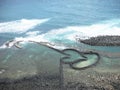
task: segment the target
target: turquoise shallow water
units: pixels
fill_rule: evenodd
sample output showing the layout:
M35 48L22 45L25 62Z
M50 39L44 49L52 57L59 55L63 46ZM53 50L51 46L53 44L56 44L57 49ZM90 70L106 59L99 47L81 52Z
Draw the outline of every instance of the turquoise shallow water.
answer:
M28 76L38 75L49 76L53 75L59 76L60 74L59 70L60 68L60 58L67 56L63 54L52 49L48 48L48 47L33 43L28 43L27 45L23 44L23 48L21 49L19 49L15 47L7 49L1 49L0 52L0 74L0 78L6 78L17 79ZM114 69L115 70L117 71L115 72L119 72L120 58L118 58L119 56L116 58L113 56L115 58L108 58L106 54L105 55L101 55L100 53L100 60L98 64L93 67L94 68L98 69L98 70L103 68L105 69L107 73L107 70L112 73ZM88 61L84 61L74 64L75 66L81 68L79 67L84 67L89 65L95 62L96 62L97 58L96 55L88 55L90 54L84 56L88 57ZM72 62L77 60L80 59L84 59L84 57L82 57L82 54L80 54L77 52L70 50L66 51L65 52L70 55L70 58L66 58L64 61ZM62 64L65 65L69 66L69 64ZM66 68L67 67L63 68L66 69ZM70 66L69 69L71 69ZM4 70L6 71L3 71Z

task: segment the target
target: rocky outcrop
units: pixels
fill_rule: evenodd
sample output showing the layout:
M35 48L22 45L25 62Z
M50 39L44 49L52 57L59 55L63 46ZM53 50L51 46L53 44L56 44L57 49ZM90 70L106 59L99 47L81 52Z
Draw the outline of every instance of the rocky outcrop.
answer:
M78 40L79 42L93 46L120 46L120 36L98 36L96 37L92 37L88 39L83 39L85 40L80 39Z

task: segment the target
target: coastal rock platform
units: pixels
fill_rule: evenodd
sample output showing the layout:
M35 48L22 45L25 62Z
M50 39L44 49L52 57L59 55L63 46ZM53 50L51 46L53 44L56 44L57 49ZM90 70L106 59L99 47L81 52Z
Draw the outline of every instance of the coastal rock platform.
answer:
M81 39L78 39L79 42L93 46L120 46L120 36L111 36L105 35L107 36L102 36L92 37L88 39L83 39L85 40Z

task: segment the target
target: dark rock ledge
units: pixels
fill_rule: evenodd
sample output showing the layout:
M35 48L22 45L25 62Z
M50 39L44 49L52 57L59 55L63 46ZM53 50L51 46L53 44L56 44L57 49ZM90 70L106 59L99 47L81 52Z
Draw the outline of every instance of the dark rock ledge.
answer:
M112 36L108 35L110 36L107 35L106 36L102 36L92 37L91 38L82 40L83 39L78 39L79 42L93 46L120 46L120 36Z

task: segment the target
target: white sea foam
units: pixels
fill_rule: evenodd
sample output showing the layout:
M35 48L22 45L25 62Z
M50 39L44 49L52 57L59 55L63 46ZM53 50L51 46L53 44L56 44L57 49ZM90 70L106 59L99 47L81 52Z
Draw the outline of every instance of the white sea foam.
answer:
M74 41L76 37L78 37L82 39L85 39L91 37L102 35L120 35L120 20L108 20L110 21L105 21L100 23L87 26L70 26L63 28L50 30L50 31L44 34L41 34L40 36L45 39L50 41L59 40L67 40Z
M42 34L37 31L30 32L26 33L26 37L19 37L15 38L15 41L22 41L20 40L28 41L30 40L38 42L47 42L54 43L56 45L56 40L57 41L59 42L59 45L58 44L57 42L57 44L58 46L55 46L53 47L58 48L59 46L61 47L64 46L64 43L75 42L76 38L86 39L86 38L102 35L120 35L120 21L118 18L117 20L113 20L105 21L100 23L87 26L69 26L64 28L54 29L51 30L46 33L42 33Z
M116 19L118 20L113 20L105 21L100 23L87 26L70 26L63 28L50 30L50 31L44 34L38 35L41 37L46 40L50 41L54 41L57 40L66 42L67 41L75 41L77 37L82 39L86 39L86 38L98 36L103 35L120 35L120 19Z
M29 19L31 20L27 19L23 19L19 20L13 21L8 22L0 23L0 33L22 33L27 31L36 27L36 26L48 21L50 19Z
M40 31L30 31L26 33L26 35L31 36L35 36L41 33Z

